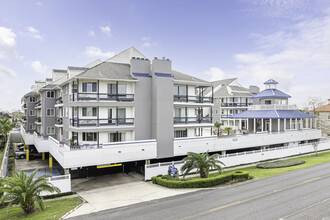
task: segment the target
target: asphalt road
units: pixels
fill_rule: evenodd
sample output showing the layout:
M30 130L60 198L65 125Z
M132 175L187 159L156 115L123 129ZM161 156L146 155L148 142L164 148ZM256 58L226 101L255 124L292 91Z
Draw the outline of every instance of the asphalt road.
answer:
M264 220L271 219L288 219L292 220L301 219L330 219L330 163L326 163L320 165L298 170L264 179L250 181L225 187L219 187L167 198L137 204L103 211L87 215L79 216L72 219L123 219L127 220L132 219L226 219L251 219L256 220L260 219Z

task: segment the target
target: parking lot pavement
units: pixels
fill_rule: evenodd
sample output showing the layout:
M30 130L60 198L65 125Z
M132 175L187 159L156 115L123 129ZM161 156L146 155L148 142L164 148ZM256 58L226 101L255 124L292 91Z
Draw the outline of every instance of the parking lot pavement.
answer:
M40 170L48 169L49 167L49 163L48 159L44 160L38 159L27 161L25 160L27 159L17 159L15 160L16 166L16 171L23 171L39 169ZM54 161L53 165L53 169L56 169L59 165Z
M72 179L72 187L81 197L87 201L87 202L69 215L66 218L87 214L104 210L133 204L148 201L196 191L200 189L170 189L153 184L150 182L145 182L122 173L118 174L114 174L82 179Z

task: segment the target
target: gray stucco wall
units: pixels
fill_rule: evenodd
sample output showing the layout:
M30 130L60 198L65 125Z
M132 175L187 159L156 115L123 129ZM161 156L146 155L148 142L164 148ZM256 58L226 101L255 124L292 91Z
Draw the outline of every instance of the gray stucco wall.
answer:
M174 156L174 150L173 145L174 139L173 116L173 78L167 76L162 74L171 74L171 61L167 60L162 60L154 59L152 62L152 127L152 138L157 138L157 157L160 158L170 157ZM162 76L158 76L154 73L161 73Z
M152 139L152 128L151 124L152 120L151 112L152 106L151 108L152 90L152 80L150 74L150 60L145 60L131 59L131 73L134 77L138 78L139 81L135 83L134 103L135 111L135 130L135 140L143 140ZM144 74L149 74L149 77Z
M54 104L55 106L55 96L54 94L54 98L46 98L47 91L53 91L54 90L48 90L46 91L42 91L41 93L42 97L42 114L41 118L42 122L42 132L41 130L42 135L47 136L48 136L47 132L47 128L50 127L55 127L55 120L56 116L47 116L46 113L47 109L55 109ZM55 137L55 135L51 135L49 136Z
M36 116L30 116L29 113L30 110L36 110L34 109L35 105L35 102L30 102L30 96L28 96L27 98L26 96L27 112L27 116L26 114L27 120L27 121L25 129L28 132L32 132L32 133L36 131L36 128L35 130L31 130L29 129L29 125L30 123L34 124L35 122Z

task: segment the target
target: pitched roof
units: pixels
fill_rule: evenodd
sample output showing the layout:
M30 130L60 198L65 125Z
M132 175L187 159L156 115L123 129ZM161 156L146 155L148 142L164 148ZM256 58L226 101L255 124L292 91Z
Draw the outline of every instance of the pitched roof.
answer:
M229 118L253 118L262 119L260 118L267 119L278 119L301 118L315 118L315 116L310 115L300 111L294 110L248 110L232 116L229 116Z
M326 104L328 105L324 105L319 107L315 109L315 112L330 112L330 104Z
M68 70L55 69L53 69L53 72L57 72L66 73L67 71Z
M180 72L172 70L171 74L174 76L174 80L184 81L196 83L205 83L210 84L211 87L212 84L210 82L200 79L190 75L184 74Z
M224 85L228 85L234 81L238 79L236 78L230 78L228 79L227 79L215 81L211 82L214 84L215 88L216 86L224 84Z
M80 67L68 66L68 69L73 70L86 70L89 68L84 67Z
M95 66L90 69L85 70L85 71L74 76L76 78L100 79L109 79L120 80L118 79L125 80L136 80L136 78L132 77L130 73L130 67L128 64L116 63L108 62L104 62L100 64Z
M112 57L106 60L105 62L109 62L122 63L130 64L130 61L132 57L137 57L147 59L144 55L135 48L133 47L131 47L127 49Z
M270 79L268 80L263 84L278 84L278 82L272 79Z
M257 94L252 97L253 99L258 98L290 98L292 97L287 94L279 90L275 89L266 89Z

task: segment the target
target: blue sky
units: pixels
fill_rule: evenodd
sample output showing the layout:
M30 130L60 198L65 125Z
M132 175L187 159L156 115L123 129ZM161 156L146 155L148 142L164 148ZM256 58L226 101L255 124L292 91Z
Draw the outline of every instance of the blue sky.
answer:
M116 1L60 0L47 1L13 0L8 1L0 0L0 75L2 83L0 85L0 110L20 109L20 98L29 91L35 80L50 77L53 68L64 69L68 66L82 66L99 58L103 60L132 46L135 47L149 58L162 57L171 58L173 69L208 80L214 80L232 77L238 77L242 86L257 85L263 88L262 83L271 77L280 82L279 88L293 96L291 103L297 104L301 107L305 106L308 97L317 96L325 100L330 97L330 0L249 0L195 1L191 0L171 1L130 1L120 0Z

